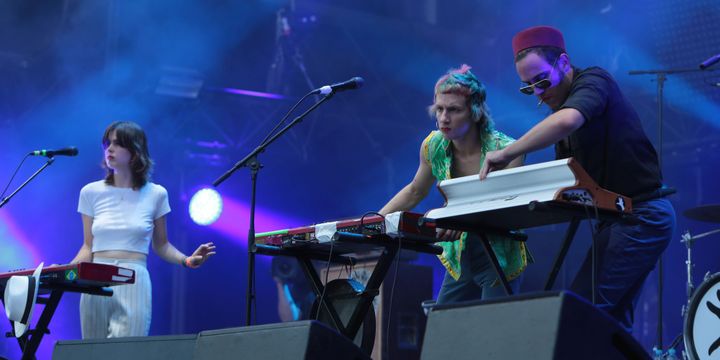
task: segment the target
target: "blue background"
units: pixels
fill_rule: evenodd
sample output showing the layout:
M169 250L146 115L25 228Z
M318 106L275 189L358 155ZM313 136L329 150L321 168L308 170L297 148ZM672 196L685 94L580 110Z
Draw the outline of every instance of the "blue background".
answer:
M78 0L32 2L9 0L0 3L0 184L4 186L25 154L30 150L77 146L81 153L75 158L61 157L0 211L0 271L70 261L83 242L76 198L82 185L103 177L101 137L106 126L117 119L140 122L149 136L151 154L156 162L154 181L167 187L173 212L168 217L170 241L188 254L201 242L215 241L219 253L201 269L191 271L166 263L152 253L148 265L153 282L153 320L150 335L189 333L244 324L247 261L246 244L250 184L248 170L242 169L219 187L227 207L219 222L207 228L193 224L187 212L188 199L197 188L209 184L255 147L296 100L310 89L361 75L367 81L362 89L338 94L263 153L258 189L258 231L273 230L359 215L381 207L412 178L417 167L419 143L435 125L426 113L437 77L466 62L488 87L488 100L497 128L518 138L549 112L518 92L519 83L512 61L511 37L527 26L546 24L563 30L572 63L580 67L599 65L614 76L641 116L648 137L660 148L655 76L628 76L630 70L692 68L720 50L720 2L708 0L568 1L360 1L214 1L210 2ZM661 154L666 183L679 191L671 198L678 212L678 230L664 257L663 341L666 346L683 329L680 311L685 298L685 249L679 240L685 229L696 235L718 226L689 220L679 214L694 206L720 202L717 183L720 130L720 77L713 72L670 75L666 84ZM526 273L523 291L539 290L566 225L555 225L528 231L536 262ZM68 294L63 299L41 348L40 358L49 358L54 340L79 338L78 294ZM648 350L654 345L657 320L657 274L652 273L636 310L635 335ZM278 322L275 286L270 275L270 258L257 257L257 323ZM695 281L698 285L704 273L720 271L720 240L717 235L696 242ZM583 225L556 286L569 284L589 244L587 225ZM11 191L43 164L43 158L29 158L10 186ZM184 84L197 79L197 96L171 96L163 86ZM224 87L283 94L280 100L227 93ZM427 255L416 261L434 267L436 293L444 271L437 260ZM18 357L17 343L8 338L0 343L0 356ZM435 191L415 209L420 213L443 204ZM528 164L552 160L551 149L529 155ZM280 8L290 22L286 34L275 29ZM9 323L1 321L0 332L9 331Z

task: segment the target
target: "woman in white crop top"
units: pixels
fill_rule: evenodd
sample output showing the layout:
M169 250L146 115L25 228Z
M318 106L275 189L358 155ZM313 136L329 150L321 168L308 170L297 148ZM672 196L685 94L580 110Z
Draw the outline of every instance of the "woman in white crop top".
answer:
M84 242L72 262L86 262L107 263L135 270L136 279L135 284L116 286L112 297L81 294L80 308L82 335L83 339L148 335L151 318L151 283L145 264L150 245L156 254L168 262L196 269L215 253L215 246L211 243L201 244L190 256L186 256L169 242L167 236L166 215L170 210L167 191L161 186L149 181L153 163L149 155L146 137L140 126L132 122L114 122L106 130L102 140L104 155L103 164L107 171L105 179L88 184L81 189L78 210L82 217Z

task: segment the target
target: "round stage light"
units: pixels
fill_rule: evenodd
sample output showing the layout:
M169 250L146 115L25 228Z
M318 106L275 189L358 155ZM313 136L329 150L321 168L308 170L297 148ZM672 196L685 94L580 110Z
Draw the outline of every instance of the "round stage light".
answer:
M189 215L196 224L207 226L215 222L221 215L223 207L222 199L219 193L213 189L207 188L203 188L195 193L191 198L189 205Z

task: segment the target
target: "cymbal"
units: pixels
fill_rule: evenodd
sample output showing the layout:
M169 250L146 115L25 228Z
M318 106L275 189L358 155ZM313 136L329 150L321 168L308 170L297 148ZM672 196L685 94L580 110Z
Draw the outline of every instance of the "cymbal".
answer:
M686 217L690 219L707 222L720 223L720 204L715 204L713 205L704 205L686 210L683 214Z

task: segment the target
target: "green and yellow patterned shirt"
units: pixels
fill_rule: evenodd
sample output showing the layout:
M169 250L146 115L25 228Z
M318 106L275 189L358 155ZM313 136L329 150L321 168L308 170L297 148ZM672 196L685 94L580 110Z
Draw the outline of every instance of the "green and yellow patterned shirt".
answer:
M487 236L496 255L499 263L509 280L518 277L526 267L530 258L524 242L512 240L504 237L488 234ZM423 156L430 166L434 177L439 181L451 178L452 161L453 157L451 142L444 137L440 131L432 131L422 143ZM443 253L438 257L449 273L456 280L461 276L461 270L460 261L467 237L467 233L463 233L458 241L437 243L443 248ZM499 131L491 130L482 141L482 152L480 164L484 161L486 152L502 149L506 147L515 140Z

